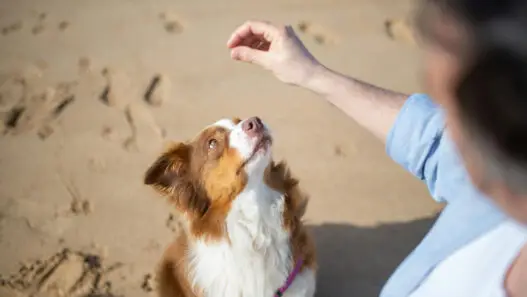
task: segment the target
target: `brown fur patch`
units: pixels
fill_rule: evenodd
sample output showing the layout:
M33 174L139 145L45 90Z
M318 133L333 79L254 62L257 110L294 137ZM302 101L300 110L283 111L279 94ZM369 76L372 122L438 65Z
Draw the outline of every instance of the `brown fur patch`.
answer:
M232 121L235 125L239 124L242 120L240 118L236 117L235 117L231 119Z
M246 184L247 180L247 176L243 172L238 174L237 169L242 165L243 161L238 152L234 149L228 148L221 156L213 166L206 168L203 172L203 186L206 193L212 202L209 212L205 214L202 220L196 221L193 225L193 233L196 237L205 235L209 237L219 238L225 236L224 229L225 220L231 207L232 202L238 194L242 191Z
M151 186L161 194L168 197L170 202L174 204L178 210L191 214L194 217L198 217L204 214L210 206L210 201L204 196L198 193L192 180L190 164L191 147L183 143L175 143L155 161L147 171L144 179L144 183Z
M198 297L200 296L193 290L188 278L189 273L188 268L188 260L187 256L188 252L188 243L186 234L184 232L180 232L175 241L173 241L165 251L157 271L156 277L158 296L163 297Z
M168 148L154 163L147 171L145 175L145 184L150 185L164 196L168 197L178 210L189 216L191 236L202 237L209 239L221 239L224 235L224 223L233 199L244 189L248 177L243 172L239 173L238 169L244 161L236 150L229 147L229 131L221 127L209 127L200 133L195 139L188 143L177 143Z
M314 241L307 229L304 225L302 219L306 210L308 202L308 197L300 191L297 179L293 177L288 167L285 162L276 163L272 162L266 170L265 181L270 187L283 194L285 198L285 206L283 216L284 227L290 231L291 236L290 240L295 263L300 258L304 259L302 269L307 268L317 270L316 261L316 253Z

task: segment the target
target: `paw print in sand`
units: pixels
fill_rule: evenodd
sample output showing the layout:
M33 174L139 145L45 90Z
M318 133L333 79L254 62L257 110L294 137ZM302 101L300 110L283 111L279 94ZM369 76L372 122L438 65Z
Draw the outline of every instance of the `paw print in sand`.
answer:
M387 19L384 24L386 33L388 37L395 41L397 41L412 45L415 45L416 43L415 33L414 30L408 21L404 19Z
M179 34L183 32L184 31L184 27L180 19L172 14L173 13L166 13L164 12L159 15L159 18L163 24L163 26L166 32L172 34Z
M319 24L306 21L302 21L297 24L297 30L313 39L317 44L324 45L333 45L338 43L339 37L331 30L326 27Z

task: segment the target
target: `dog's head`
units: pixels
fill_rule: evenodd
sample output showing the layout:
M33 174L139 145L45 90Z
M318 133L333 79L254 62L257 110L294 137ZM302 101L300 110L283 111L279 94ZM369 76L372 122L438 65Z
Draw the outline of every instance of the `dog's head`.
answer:
M205 128L192 140L171 145L154 163L146 172L144 182L170 198L175 203L177 208L196 220L206 221L210 223L221 224L221 216L227 214L232 202L248 183L259 182L263 183L266 170L272 162L271 155L272 138L269 128L257 117L252 117L244 120L236 119L223 119Z

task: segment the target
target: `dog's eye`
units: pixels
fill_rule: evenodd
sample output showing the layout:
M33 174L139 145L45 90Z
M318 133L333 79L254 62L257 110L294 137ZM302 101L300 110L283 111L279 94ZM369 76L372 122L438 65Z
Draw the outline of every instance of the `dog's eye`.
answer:
M217 145L217 140L215 139L210 139L208 142L208 149L211 150L215 149Z

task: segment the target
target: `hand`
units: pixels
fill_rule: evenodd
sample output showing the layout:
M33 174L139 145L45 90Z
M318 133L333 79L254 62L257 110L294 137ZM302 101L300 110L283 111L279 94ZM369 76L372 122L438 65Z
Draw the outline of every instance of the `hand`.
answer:
M231 50L231 56L233 59L256 64L272 72L280 80L286 83L302 86L307 82L313 73L320 65L320 64L308 51L290 26L278 27L266 22L254 21L249 21L236 29L226 44Z

